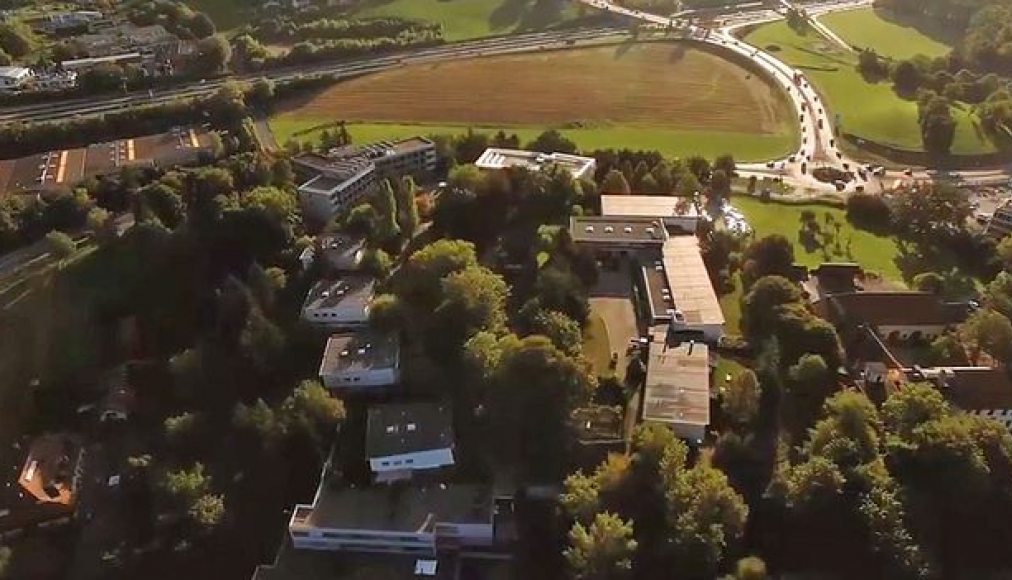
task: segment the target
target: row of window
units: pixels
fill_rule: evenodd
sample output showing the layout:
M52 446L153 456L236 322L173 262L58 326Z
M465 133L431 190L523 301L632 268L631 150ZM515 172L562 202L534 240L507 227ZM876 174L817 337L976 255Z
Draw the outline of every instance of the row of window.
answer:
M380 465L385 467L388 466L392 466L409 465L413 464L413 459L409 459L399 460L394 461L386 460L380 462Z

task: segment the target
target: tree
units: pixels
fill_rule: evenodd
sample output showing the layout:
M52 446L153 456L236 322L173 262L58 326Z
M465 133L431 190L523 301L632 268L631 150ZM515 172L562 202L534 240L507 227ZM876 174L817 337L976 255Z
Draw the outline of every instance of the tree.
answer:
M982 303L989 308L998 312L1008 317L1012 317L1012 274L1007 271L1002 271L986 286L982 296Z
M198 419L193 413L186 412L179 415L167 417L164 421L164 429L166 438L171 441L178 444L192 436L196 428Z
M750 288L754 282L765 276L776 275L789 279L794 261L793 245L782 235L770 235L751 243L746 249L743 256L742 279L745 288Z
M344 419L346 414L342 401L333 397L318 381L307 380L300 383L291 395L284 400L281 406L280 415L289 432L295 432L304 434L317 444L320 451L327 435L333 432L338 422Z
M576 144L572 141L566 138L560 133L554 129L550 129L541 133L536 139L526 145L525 149L546 153L575 153L577 150Z
M632 192L630 186L622 172L616 169L612 169L605 175L600 188L602 194L628 194Z
M225 68L231 57L231 49L227 40L219 35L214 35L203 39L198 42L196 48L196 55L194 59L194 65L203 72L212 73L218 72Z
M913 287L919 291L926 292L938 295L941 295L944 289L945 280L941 275L935 272L924 272L913 277Z
M746 369L734 376L724 391L721 406L724 412L736 426L746 426L754 420L758 411L760 392L759 383L755 373L751 369Z
M787 498L789 505L803 513L816 516L826 515L833 509L837 507L837 500L842 495L845 483L845 479L838 466L824 457L816 456L810 458L805 462L790 468L786 477Z
M392 266L392 260L387 252L381 249L373 248L369 248L364 253L360 265L362 270L381 280L386 278L389 274Z
M946 230L954 226L961 226L972 213L967 196L951 185L939 182L918 182L912 187L894 191L892 209L894 223L900 228L916 236L928 236L937 231Z
M35 38L28 26L16 21L5 23L0 23L0 49L12 57L16 58L20 58L25 56L32 51L35 43Z
M435 312L437 323L441 331L461 338L458 345L478 331L499 332L505 328L506 316L505 304L508 293L508 287L503 279L497 274L481 266L472 266L450 274L443 281L443 290L444 300Z
M956 122L952 115L949 100L943 97L936 96L928 100L925 105L921 107L919 112L922 140L926 151L931 154L938 155L944 155L948 154L953 142L955 134Z
M1006 272L1012 272L1012 236L1005 236L997 245L996 250L998 258L1002 261L1002 265Z
M540 334L549 338L557 348L571 356L578 356L582 351L582 333L579 324L567 315L556 311L539 309L530 322L530 328L533 334Z
M734 157L730 154L723 154L716 158L713 163L713 171L722 170L729 178L734 177L736 170L736 163Z
M383 243L400 235L401 231L398 222L398 210L394 192L390 180L384 180L381 184L379 190L373 199L372 205L376 211L377 219L374 238L379 243Z
M413 237L417 230L420 223L419 215L415 197L417 188L413 180L410 176L404 176L399 183L398 187L395 188L398 222L401 231L407 239Z
M927 383L913 383L905 386L889 397L882 406L881 415L885 428L891 433L897 434L901 437L907 437L918 427L927 422L939 419L949 414L950 409L940 392Z
M205 531L209 530L220 524L223 517L225 509L224 502L224 496L212 494L204 494L191 504L187 511L189 517L198 527Z
M965 354L962 344L959 339L955 334L948 332L939 336L932 341L929 347L929 356L933 365L957 365L963 362L965 358Z
M710 189L711 195L721 199L726 198L731 194L731 181L726 171L722 169L717 169L713 171L710 180Z
M160 482L160 487L166 494L169 500L181 507L184 511L189 509L200 497L209 492L211 485L211 476L204 473L204 464L197 462L188 469L181 469L164 473Z
M916 65L911 60L906 60L898 63L893 69L891 77L898 91L909 95L914 93L921 84L921 75Z
M566 477L563 486L564 490L560 497L560 502L566 514L578 522L588 523L593 521L595 515L601 507L600 494L600 485L596 474L586 475L580 470Z
M216 28L212 20L207 15L202 12L198 12L188 21L188 27L193 34L198 39L203 39L213 35L216 33Z
M11 66L13 62L12 58L7 52L0 48L0 66ZM0 579L4 576L0 575Z
M174 229L182 221L184 214L184 206L182 198L176 190L163 183L155 183L142 188L138 193L138 203L139 209L138 222L145 219L156 218L167 228Z
M775 334L777 324L781 314L781 306L798 303L802 298L801 293L797 286L782 276L775 275L761 277L751 287L742 302L742 309L741 326L746 335L755 337Z
M734 580L766 580L768 576L766 564L762 559L756 556L749 556L738 560L735 567Z
M862 394L852 391L841 391L828 399L824 406L826 416L818 422L809 432L809 438L805 446L805 452L809 457L822 456L836 464L845 476L849 478L853 470L878 458L882 426L874 405Z
M974 361L978 361L981 352L987 353L998 361L1003 363L1012 360L1012 322L1002 314L987 308L982 308L973 313L960 327L960 333L970 346Z
M373 300L369 312L369 322L370 326L381 331L393 331L402 329L405 319L404 306L397 295L391 294L379 294Z
M437 241L414 252L395 277L397 292L403 299L425 311L431 311L441 302L442 286L442 279L452 273L477 265L475 246L470 242L446 239Z
M62 261L70 257L76 252L77 246L73 239L65 233L54 230L48 233L45 238L48 251L58 260Z
M632 524L622 520L619 516L608 513L598 513L591 524L586 527L580 522L575 523L569 533L569 547L565 550L564 555L575 577L580 580L615 580L632 577L632 556L638 544L633 538Z

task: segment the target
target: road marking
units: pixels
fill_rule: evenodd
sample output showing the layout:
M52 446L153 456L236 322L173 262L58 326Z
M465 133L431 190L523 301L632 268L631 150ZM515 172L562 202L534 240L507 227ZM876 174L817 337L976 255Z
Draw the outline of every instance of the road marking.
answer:
M60 155L55 182L58 183L63 183L65 178L66 170L67 163L69 155L69 150L63 150Z

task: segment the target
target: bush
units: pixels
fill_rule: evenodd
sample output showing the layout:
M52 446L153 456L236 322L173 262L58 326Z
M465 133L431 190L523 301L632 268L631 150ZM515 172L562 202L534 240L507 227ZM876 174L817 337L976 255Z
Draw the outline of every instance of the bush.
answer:
M847 201L846 208L846 216L848 221L858 227L878 232L886 232L890 230L892 219L890 208L880 196L876 195L856 193L850 196Z

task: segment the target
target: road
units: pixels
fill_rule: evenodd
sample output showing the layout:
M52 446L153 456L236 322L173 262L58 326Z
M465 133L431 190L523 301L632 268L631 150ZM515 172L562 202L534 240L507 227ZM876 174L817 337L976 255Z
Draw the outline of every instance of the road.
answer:
M297 67L266 71L254 74L228 76L199 82L194 82L156 91L138 91L119 96L106 96L0 108L0 123L50 121L78 117L96 116L134 106L155 105L186 98L205 96L213 93L226 83L236 81L249 81L265 78L280 82L328 76L337 79L385 70L414 63L550 49L626 36L626 31L606 28L596 28L532 33L449 44L423 49L335 62L319 63Z

